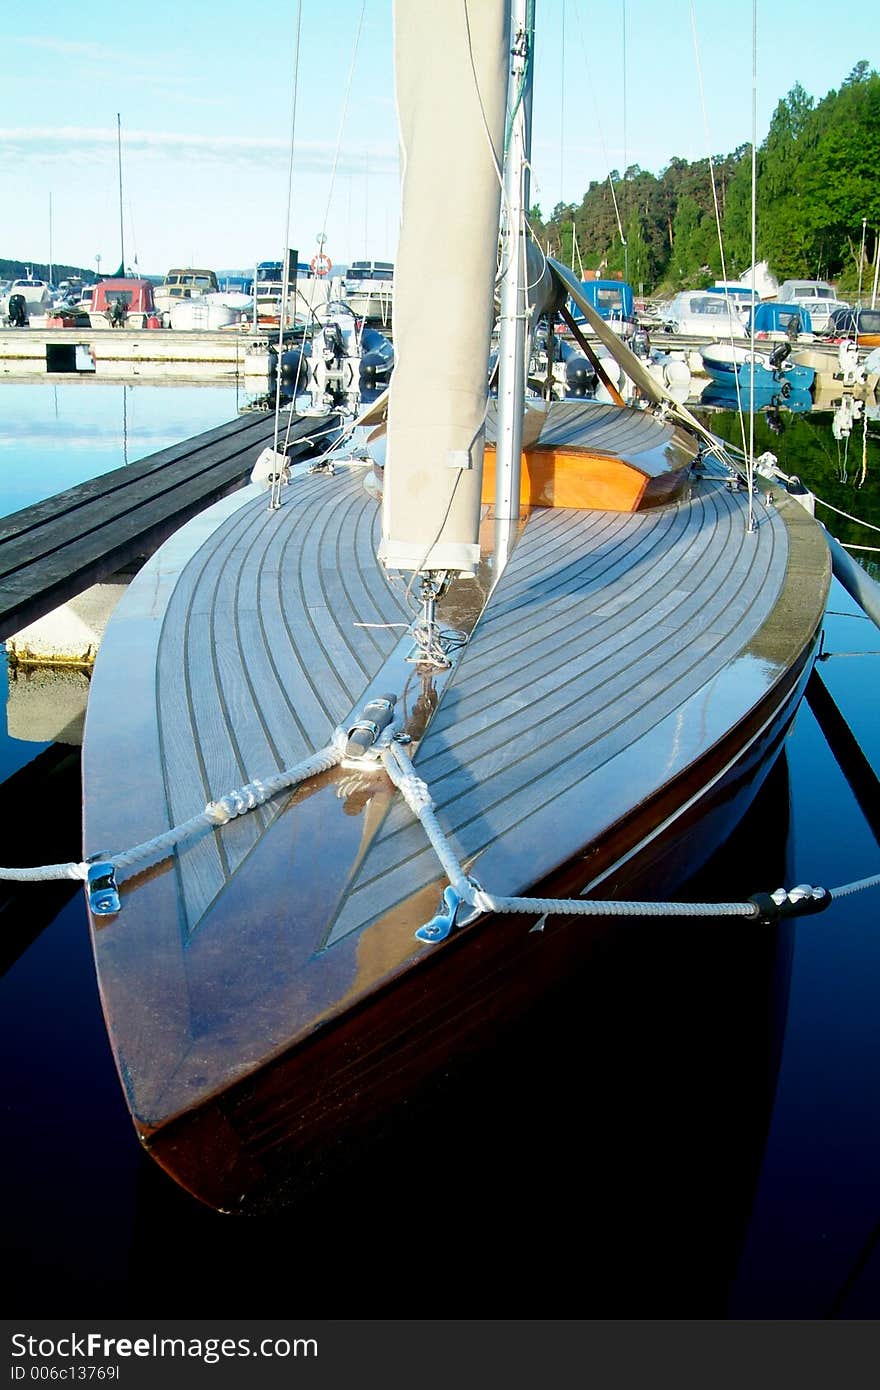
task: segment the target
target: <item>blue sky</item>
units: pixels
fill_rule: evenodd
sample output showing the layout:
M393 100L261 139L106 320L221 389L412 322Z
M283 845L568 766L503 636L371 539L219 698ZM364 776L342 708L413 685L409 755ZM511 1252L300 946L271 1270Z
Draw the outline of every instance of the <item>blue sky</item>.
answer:
M252 10L232 0L156 0L144 7L106 0L59 0L54 6L18 7L5 19L0 109L0 256L49 258L50 194L53 260L114 270L120 255L116 117L122 115L125 255L151 274L184 263L227 269L278 256L285 239L295 41L296 0L263 0ZM547 214L559 200L578 201L589 182L629 163L658 172L673 154L692 159L733 149L752 135L752 0L693 0L707 111L701 109L689 0L538 0L532 196ZM291 243L309 258L326 230L326 250L335 262L363 256L394 257L397 212L397 149L391 49L391 0L303 0L296 124ZM758 140L763 139L773 107L797 80L817 99L841 82L859 58L880 64L880 16L872 5L831 9L815 0L758 0ZM405 0L425 8L425 79L430 82L431 0ZM439 194L438 216L455 216L454 200Z

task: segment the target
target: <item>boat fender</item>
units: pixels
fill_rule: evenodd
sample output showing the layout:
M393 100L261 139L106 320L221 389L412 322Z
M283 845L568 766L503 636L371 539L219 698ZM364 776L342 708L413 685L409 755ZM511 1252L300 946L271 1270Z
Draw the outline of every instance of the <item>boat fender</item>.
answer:
M595 369L583 355L570 355L566 361L565 370L566 383L568 387L586 389L596 377Z
M364 706L360 714L347 730L345 753L346 758L361 758L375 743L384 729L391 723L394 717L395 695L385 695L372 698Z
M825 888L803 884L786 891L782 887L771 894L759 893L751 896L749 900L755 904L762 922L768 923L783 919L806 915L813 915L825 910L831 904L832 896Z

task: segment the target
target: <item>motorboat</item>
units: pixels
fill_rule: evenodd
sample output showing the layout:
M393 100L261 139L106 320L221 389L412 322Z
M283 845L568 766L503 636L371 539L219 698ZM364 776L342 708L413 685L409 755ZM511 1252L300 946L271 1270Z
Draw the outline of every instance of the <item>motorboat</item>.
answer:
M746 332L739 309L735 303L723 295L697 291L683 291L666 304L658 306L658 313L665 330L682 336L703 337L713 340L726 338L735 339L745 339Z

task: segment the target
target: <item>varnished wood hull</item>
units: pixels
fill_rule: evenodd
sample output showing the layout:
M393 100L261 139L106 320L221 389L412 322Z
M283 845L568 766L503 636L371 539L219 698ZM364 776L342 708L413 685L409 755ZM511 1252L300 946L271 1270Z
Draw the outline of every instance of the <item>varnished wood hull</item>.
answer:
M325 1170L355 1159L359 1145L420 1087L462 1057L497 1045L505 1027L522 1018L555 984L586 968L604 937L628 927L608 920L565 917L548 918L540 932L533 932L534 918L502 916L480 922L423 959L395 983L214 1100L143 1139L146 1148L171 1176L207 1204L228 1212L259 1213L302 1198ZM724 771L723 760L703 771L719 779L708 789L691 779L660 806L648 808L591 862L589 879L610 875L600 896L656 899L675 890L721 845L743 817L770 770L803 691L812 659L805 663L778 709L762 711L766 725L738 731L723 752L735 762ZM584 861L578 859L535 890L541 895L570 896L584 888ZM739 921L703 924L707 933L768 933L768 927ZM633 843L631 837L660 820L668 821L663 831ZM657 921L657 933L677 932L682 922ZM752 1021L761 1030L768 1026L764 1018Z
M814 522L789 498L759 506L759 525L748 535L742 494L710 481L642 516L568 510L535 513L451 677L420 673L402 659L394 626L407 617L399 595L374 564L377 509L353 476L298 479L277 514L258 497L224 505L153 563L111 627L93 684L84 756L87 852L132 844L194 813L204 801L310 754L370 691L394 690L441 820L466 868L491 892L664 898L725 838L771 764L808 676L830 574L827 549ZM444 878L421 829L384 779L337 770L192 844L123 887L120 917L93 923L95 952L108 1027L138 1135L169 1173L204 1201L227 1210L254 1210L310 1179L332 1152L457 1055L481 1046L554 982L578 967L609 928L576 917L551 920L539 934L521 917L477 920L434 948L415 941L414 930L434 914ZM482 597L479 577L456 602Z

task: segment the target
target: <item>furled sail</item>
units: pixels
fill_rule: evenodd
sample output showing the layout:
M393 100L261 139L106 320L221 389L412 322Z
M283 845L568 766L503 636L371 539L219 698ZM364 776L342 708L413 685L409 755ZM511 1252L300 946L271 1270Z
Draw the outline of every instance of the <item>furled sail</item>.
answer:
M415 570L470 570L477 564L484 425L500 203L499 173L503 148L509 60L509 0L436 0L428 7L396 0L394 14L396 81L401 147L402 186L401 217L394 283L395 370L390 389L381 559L388 568Z

